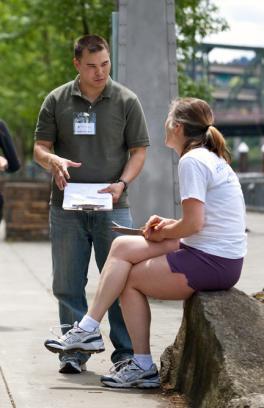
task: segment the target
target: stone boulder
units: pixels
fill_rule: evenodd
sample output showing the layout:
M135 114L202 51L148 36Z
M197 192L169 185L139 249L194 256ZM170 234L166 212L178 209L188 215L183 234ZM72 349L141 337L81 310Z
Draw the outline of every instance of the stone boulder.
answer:
M230 291L202 292L196 294L185 303L183 320L174 344L168 347L161 357L161 378L164 389L174 390L185 395L189 401L192 408L264 408L264 304L234 288Z

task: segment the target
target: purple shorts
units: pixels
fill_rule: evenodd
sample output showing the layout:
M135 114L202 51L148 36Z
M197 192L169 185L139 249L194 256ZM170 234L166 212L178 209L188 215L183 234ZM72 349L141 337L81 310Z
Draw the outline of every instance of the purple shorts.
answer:
M243 262L243 258L235 259L231 259L209 254L197 249L188 246L180 242L180 249L167 254L167 259L172 272L183 273L187 278L189 286L198 291L203 291L226 290L235 285L238 281L241 273Z

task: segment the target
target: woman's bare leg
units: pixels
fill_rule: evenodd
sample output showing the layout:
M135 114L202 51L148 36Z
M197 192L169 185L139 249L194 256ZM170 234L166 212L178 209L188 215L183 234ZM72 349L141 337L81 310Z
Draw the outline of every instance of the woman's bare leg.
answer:
M165 255L143 261L132 267L131 271L127 280L126 285L120 297L123 316L130 336L135 354L150 354L150 341L149 343L151 315L147 295L156 299L173 300L188 299L195 291L189 286L187 280L184 274L171 272Z
M102 272L97 290L89 309L88 315L97 321L100 322L105 313L112 304L119 296L124 289L132 266L144 260L162 255L173 250L177 250L179 246L179 240L168 240L158 243L145 240L143 237L125 236L123 237L119 237L114 240L110 251Z

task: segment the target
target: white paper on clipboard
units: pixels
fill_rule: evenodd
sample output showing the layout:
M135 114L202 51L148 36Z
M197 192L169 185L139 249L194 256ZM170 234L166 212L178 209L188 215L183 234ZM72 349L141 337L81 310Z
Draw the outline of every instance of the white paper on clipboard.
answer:
M101 210L112 210L113 208L112 195L109 193L98 193L98 191L109 186L109 183L68 183L64 190L63 209L68 210L90 211Z

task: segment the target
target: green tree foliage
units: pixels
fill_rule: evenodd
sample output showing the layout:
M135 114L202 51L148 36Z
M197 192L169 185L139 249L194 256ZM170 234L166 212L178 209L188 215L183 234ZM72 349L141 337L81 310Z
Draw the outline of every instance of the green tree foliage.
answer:
M46 94L52 89L72 79L76 73L71 61L73 54L73 43L77 37L90 32L96 33L109 39L110 33L110 18L116 4L114 0L12 0L8 1L0 1L0 71L1 75L0 88L0 117L6 121L15 136L16 142L25 157L32 157L33 134L36 120L40 106Z
M117 9L117 0L0 0L0 71L1 75L0 88L0 117L6 121L15 136L16 143L25 157L31 158L34 128L40 106L46 94L52 89L67 81L72 80L76 73L74 68L70 62L73 54L73 42L77 37L87 33L96 33L110 40L111 20L111 12ZM211 0L176 0L176 16L178 31L178 54L180 70L179 74L181 95L209 95L208 87L203 83L194 86L194 82L184 74L184 65L195 57L195 45L206 35L211 32L216 32L225 28L224 22L216 16L216 8L211 4Z
M209 84L203 79L197 81L192 75L192 68L199 57L199 52L197 49L197 45L202 42L207 35L227 30L228 26L226 20L218 15L218 9L212 0L175 0L176 12L177 53L180 96L195 96L210 100L212 90ZM186 71L189 66L189 73Z

